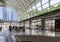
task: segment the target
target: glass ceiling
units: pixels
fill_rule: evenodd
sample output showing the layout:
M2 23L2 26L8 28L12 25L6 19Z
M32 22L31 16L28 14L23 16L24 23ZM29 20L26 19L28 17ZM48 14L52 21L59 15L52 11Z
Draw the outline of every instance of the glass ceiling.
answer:
M38 15L48 12L55 10L55 9L59 9L60 7L60 0L56 1L58 0L4 0L6 7L13 8L14 9L18 12L19 18L20 20L24 20ZM57 7L58 7L59 8L57 8Z

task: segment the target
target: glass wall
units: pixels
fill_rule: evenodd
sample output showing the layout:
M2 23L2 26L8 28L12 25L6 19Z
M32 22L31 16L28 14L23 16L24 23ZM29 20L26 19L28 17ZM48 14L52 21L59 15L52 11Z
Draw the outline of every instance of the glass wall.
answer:
M18 14L16 10L11 8L0 6L0 19L4 20L5 21L18 21Z
M7 21L18 21L18 14L16 10L9 8L7 8Z

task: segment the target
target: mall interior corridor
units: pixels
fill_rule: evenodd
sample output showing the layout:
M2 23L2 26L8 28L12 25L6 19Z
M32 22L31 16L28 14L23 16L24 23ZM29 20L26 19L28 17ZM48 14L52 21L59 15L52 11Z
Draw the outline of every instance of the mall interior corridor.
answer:
M60 42L60 0L0 0L0 42Z

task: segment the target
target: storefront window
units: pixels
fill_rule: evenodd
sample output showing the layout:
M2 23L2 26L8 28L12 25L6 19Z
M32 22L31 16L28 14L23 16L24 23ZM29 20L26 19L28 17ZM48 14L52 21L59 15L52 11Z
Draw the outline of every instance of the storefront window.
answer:
M38 25L40 29L41 23L41 19L36 19L38 20L33 20L31 26L34 28L38 28L36 26Z
M54 30L55 26L55 20L47 20L49 21L45 21L45 29L49 29Z

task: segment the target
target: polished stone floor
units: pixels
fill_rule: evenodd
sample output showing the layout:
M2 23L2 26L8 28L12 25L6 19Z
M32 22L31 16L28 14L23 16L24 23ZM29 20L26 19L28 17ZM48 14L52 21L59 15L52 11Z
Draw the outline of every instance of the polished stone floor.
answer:
M25 29L25 32L23 32L23 30L18 31L12 30L12 33L11 31L10 33L8 28L2 28L2 30L0 32L0 42L14 42L14 38L15 39L13 35L38 35L36 36L41 35L46 36L57 37L55 36L60 37L60 32L57 32L49 30L42 30L38 29L40 30L32 29Z
M0 30L0 42L13 42L12 36L8 29L9 28L2 28L2 30Z
M2 31L0 31L0 42L5 42L5 36L4 36Z
M38 35L49 36L54 37L58 36L59 37L60 36L60 32L57 32L49 30L40 30L30 29L32 30L26 29L24 33L22 30L18 31L18 32L13 30L12 33L14 35Z

